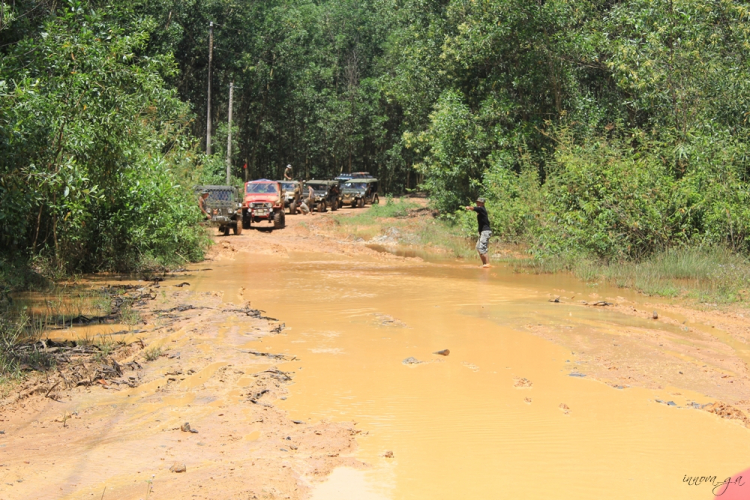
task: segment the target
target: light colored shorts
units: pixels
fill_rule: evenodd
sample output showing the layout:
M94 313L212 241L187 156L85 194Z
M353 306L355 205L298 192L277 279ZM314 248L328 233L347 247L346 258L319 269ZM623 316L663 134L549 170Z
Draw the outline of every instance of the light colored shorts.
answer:
M476 245L476 249L480 254L485 255L488 253L488 245L492 232L487 230L481 232L479 239Z

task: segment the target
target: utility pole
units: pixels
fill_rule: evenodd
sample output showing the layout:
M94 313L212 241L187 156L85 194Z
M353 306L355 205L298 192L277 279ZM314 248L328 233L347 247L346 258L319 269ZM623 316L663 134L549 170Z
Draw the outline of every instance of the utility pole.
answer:
M227 145L226 162L227 166L226 175L226 184L229 185L230 183L231 162L232 146L232 118L233 96L233 91L234 87L232 81L229 88L229 99L228 122L228 130Z
M213 22L210 22L209 43L208 77L207 113L207 126L206 149L206 154L210 156L211 154L211 74L212 64L213 42Z

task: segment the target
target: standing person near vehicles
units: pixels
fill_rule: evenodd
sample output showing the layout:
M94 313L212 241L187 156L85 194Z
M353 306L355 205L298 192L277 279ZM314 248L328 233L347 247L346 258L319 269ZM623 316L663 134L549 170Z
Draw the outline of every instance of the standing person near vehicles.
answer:
M205 221L211 218L207 210L206 202L209 195L208 191L202 191L199 197L198 204L201 211L204 216Z
M329 201L333 204L339 203L338 202L340 194L340 190L338 184L335 184L331 186L329 197Z
M293 172L291 164L288 164L285 169L284 174L284 180L292 180L292 178Z
M297 207L294 211L296 215L297 210L303 202L301 194L302 192L300 183L295 183L294 185L293 196L293 202L295 207Z
M482 262L482 267L486 268L490 267L488 257L488 246L489 240L492 234L487 211L485 207L485 199L481 197L476 200L477 206L465 206L466 210L474 211L477 215L478 231L480 235L476 247Z

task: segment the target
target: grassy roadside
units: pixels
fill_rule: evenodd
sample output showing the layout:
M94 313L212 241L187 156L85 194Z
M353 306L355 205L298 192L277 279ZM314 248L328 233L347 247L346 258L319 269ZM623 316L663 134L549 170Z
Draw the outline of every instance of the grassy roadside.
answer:
M700 303L715 305L747 302L750 297L750 260L724 247L679 247L666 250L639 261L604 262L580 256L563 256L546 259L511 259L507 262L520 272L551 273L568 271L587 283L608 283L624 288L634 289L646 295L669 297L680 297Z
M390 243L416 247L437 253L443 253L456 258L468 258L474 255L473 244L462 234L460 230L449 222L436 217L434 212L422 203L418 203L408 198L398 198L386 197L377 205L373 205L367 210L355 215L339 216L334 218L338 232L342 233L355 240L361 239L373 243Z
M682 247L669 249L640 261L624 261L606 262L579 255L564 255L544 259L528 255L528 247L507 245L497 241L493 243L493 261L507 263L518 273L547 273L570 272L583 281L590 284L605 283L636 290L648 296L679 297L698 303L713 305L750 302L750 259L723 247ZM408 198L387 198L384 202L354 216L336 217L337 230L356 240L361 239L374 243L383 242L424 248L428 251L441 252L453 257L468 259L475 257L474 240L465 236L465 231L457 225L439 218L422 203L416 203Z

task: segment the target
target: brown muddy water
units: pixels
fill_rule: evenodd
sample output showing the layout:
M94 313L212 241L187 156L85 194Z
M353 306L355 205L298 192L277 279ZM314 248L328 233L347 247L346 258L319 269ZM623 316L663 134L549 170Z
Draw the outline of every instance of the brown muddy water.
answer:
M622 290L594 290L566 276L520 276L500 267L487 271L459 262L428 263L316 254L258 255L239 253L234 260L213 262L213 271L191 277L195 291L223 291L226 302L252 299L252 305L287 323L284 334L265 339L254 348L298 356L298 360L278 366L297 373L287 399L276 403L296 419L355 421L359 429L357 457L372 466L366 470L340 469L315 490L314 499L609 499L712 499L711 486L687 486L684 476L730 476L750 466L750 432L744 427L699 410L686 408L689 401L708 403L708 397L669 387L657 391L638 388L617 389L595 380L569 375L584 370L570 350L528 333L528 325L572 329L582 334L605 330L615 335L620 330L646 321L601 309L548 303L549 294L561 289L584 298L593 294L625 295ZM520 377L532 382L531 388L513 387ZM441 349L450 349L448 357L432 354ZM674 401L677 406L658 404L657 399ZM423 363L403 364L410 356Z

